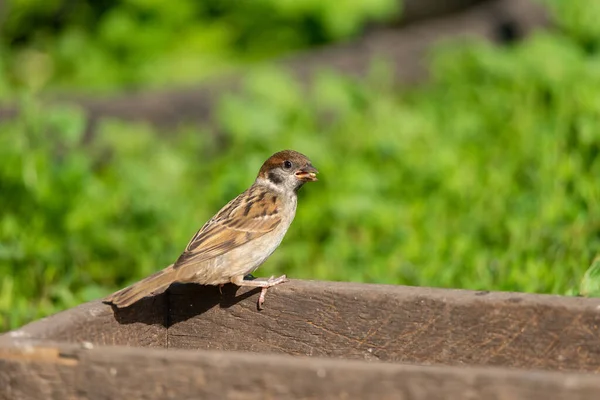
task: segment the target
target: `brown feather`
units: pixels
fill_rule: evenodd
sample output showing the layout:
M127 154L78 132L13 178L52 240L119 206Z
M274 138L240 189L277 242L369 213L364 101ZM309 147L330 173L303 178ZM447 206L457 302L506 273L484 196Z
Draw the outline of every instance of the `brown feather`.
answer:
M172 264L166 268L153 274L146 278L130 286L120 290L103 299L104 302L116 305L118 307L127 307L145 297L159 294L164 292L172 283L190 281L192 277L187 277L179 271L175 271Z
M258 176L260 177L267 178L269 172L274 168L278 167L282 165L284 161L288 160L292 162L295 166L301 166L310 165L309 159L304 155L298 152L291 150L283 150L272 155L269 159L265 161L260 170Z
M200 280L199 269L210 268L211 263L203 263L223 255L234 249L273 231L281 224L284 204L281 197L267 186L255 184L226 205L194 235L175 264L107 297L104 301L120 307L129 306L144 297L163 293L173 282L187 282L208 283L205 275ZM295 151L287 150L273 154L261 167L257 180L262 179L277 185L282 178L271 171L282 166L286 160L292 162L295 167L304 168L311 172L316 172L307 157ZM283 235L293 218L293 212L290 218L286 219ZM229 278L239 278L239 276L232 276Z
M209 221L196 233L174 265L174 269L178 269L188 265L196 264L219 256L235 248L264 235L277 227L281 220L279 209L281 205L281 199L269 192L268 188L261 186L253 186L229 203L214 217ZM271 194L270 198L276 197L276 201L268 200L265 195Z

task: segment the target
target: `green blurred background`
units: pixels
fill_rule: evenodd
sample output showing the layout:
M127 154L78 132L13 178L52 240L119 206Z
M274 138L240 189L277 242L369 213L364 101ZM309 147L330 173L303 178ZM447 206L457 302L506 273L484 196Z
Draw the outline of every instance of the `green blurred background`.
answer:
M420 85L401 88L393 84L385 65L375 65L371 74L360 80L325 71L305 87L280 68L246 68L254 62L356 37L368 24L402 16L402 8L393 0L296 1L150 0L54 1L7 0L0 24L0 104L19 104L21 115L0 122L0 331L13 328L40 317L110 293L173 262L195 231L220 207L251 184L262 161L276 151L289 147L307 154L320 171L320 181L302 189L296 219L280 248L258 272L258 277L284 273L293 278L334 280L576 295L597 295L597 267L589 269L600 246L600 2L584 0L545 0L556 26L503 48L478 40L445 42L430 57L431 79ZM108 96L128 91L154 89L202 82L224 72L248 70L243 92L219 98L212 124L157 128L149 124L100 119L94 140L84 140L87 114L76 106L41 105L40 96L70 92Z

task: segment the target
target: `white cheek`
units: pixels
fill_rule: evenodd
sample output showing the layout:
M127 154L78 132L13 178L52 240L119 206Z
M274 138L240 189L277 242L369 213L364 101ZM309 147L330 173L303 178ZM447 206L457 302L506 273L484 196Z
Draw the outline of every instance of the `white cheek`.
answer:
M274 184L274 183L267 179L261 178L257 178L257 183L258 183L269 188L269 189L278 193L283 193L284 189L279 185Z

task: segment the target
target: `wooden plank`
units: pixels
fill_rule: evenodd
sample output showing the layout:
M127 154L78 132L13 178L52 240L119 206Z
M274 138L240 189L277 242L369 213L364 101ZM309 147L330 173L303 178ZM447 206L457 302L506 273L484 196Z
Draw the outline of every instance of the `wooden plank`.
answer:
M457 365L487 365L541 369L600 371L600 299L506 293L495 293L398 286L306 281L294 280L269 290L264 311L258 312L255 305L257 290L239 290L235 297L235 286L226 286L222 297L215 288L192 285L183 285L171 288L168 348L231 350L415 363Z
M168 318L165 297L144 298L136 306L126 310L121 310L118 314L114 314L110 306L103 304L99 301L90 302L29 324L20 329L12 331L0 336L0 343L17 339L47 339L55 341L76 342L89 342L99 345L120 345L154 347L167 347L167 334L166 323Z
M0 399L84 399L88 400L125 399L176 399L199 398L248 399L393 399L416 400L457 399L516 400L523 399L596 400L600 394L600 382L595 375L577 373L529 372L492 368L435 367L327 359L225 352L169 350L110 347L86 348L70 345L39 344L22 347L0 345Z
M9 333L0 341L16 338L34 338L73 342L89 341L94 344L109 344L215 350L231 350L395 362L410 362L428 364L497 366L598 372L600 366L600 299L591 299L509 293L492 293L412 287L293 280L286 284L270 289L264 311L256 311L257 290L238 289L232 285L225 286L222 296L216 288L196 285L173 285L168 294L146 299L127 309L113 311L109 306L96 302L83 305Z

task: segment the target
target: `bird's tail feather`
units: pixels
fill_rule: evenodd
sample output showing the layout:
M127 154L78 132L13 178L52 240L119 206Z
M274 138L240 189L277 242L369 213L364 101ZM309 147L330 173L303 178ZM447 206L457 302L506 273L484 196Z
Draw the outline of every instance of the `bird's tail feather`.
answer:
M159 294L164 292L176 279L178 275L173 268L173 264L166 268L151 275L146 278L112 294L103 299L103 302L115 305L120 308L127 307L145 297Z

